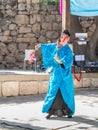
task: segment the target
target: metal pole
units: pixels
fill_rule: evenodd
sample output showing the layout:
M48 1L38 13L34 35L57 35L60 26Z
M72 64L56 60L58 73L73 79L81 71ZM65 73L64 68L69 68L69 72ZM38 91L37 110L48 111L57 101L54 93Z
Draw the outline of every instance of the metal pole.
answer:
M36 58L34 63L35 73L36 71Z

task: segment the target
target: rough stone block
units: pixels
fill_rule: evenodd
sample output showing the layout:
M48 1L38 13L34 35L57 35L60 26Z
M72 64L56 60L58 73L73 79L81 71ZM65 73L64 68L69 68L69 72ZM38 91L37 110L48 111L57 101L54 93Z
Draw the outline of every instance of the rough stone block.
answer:
M20 27L19 32L20 33L30 33L31 32L31 28L29 27Z
M30 82L20 82L20 95L24 95L37 94L38 93L38 89L39 83L36 81L32 81Z
M32 28L33 32L38 33L40 32L41 28L39 23L35 23L37 24L33 24Z
M2 95L6 97L7 96L18 96L19 92L19 82L13 82L15 81L11 82L10 81L8 82L3 82L2 85Z
M52 24L51 23L43 22L42 25L42 29L51 30L52 30Z
M25 4L24 3L20 3L19 5L18 3L18 10L20 11L24 11L25 9Z
M37 42L37 39L35 38L17 38L16 41L18 43L22 43L23 42L28 43L32 42L31 43Z
M79 81L78 82L75 78L74 81L74 88L77 88L75 89L83 87L83 80L82 79Z
M12 42L12 37L8 36L4 36L2 39L2 42L8 43Z
M89 78L83 78L83 87L91 87L91 79Z
M50 39L51 39L51 35L52 37L53 38L57 39L58 35L59 36L58 32L52 31L47 31L46 33L46 37Z
M32 0L32 3L40 3L40 0Z
M55 15L49 15L45 17L46 21L49 22L55 22L55 18L56 20Z
M18 3L22 3L26 1L27 0L18 0Z
M32 15L34 16L30 16L30 24L33 24L37 22L37 15Z
M39 41L40 43L46 41L46 37L41 35L39 38Z
M29 17L26 15L16 15L15 20L16 23L19 24L29 24Z
M48 85L48 81L41 81L43 82L39 82L39 93L41 94L42 93L46 93L47 91Z
M91 83L93 88L94 87L98 87L98 78L92 78Z
M42 21L42 17L44 17L40 14L37 14L37 19L36 17L37 21L37 22L41 22Z
M4 30L4 36L9 36L10 34L10 30L6 30L5 32Z
M15 30L16 28L16 24L10 24L9 26L9 30Z

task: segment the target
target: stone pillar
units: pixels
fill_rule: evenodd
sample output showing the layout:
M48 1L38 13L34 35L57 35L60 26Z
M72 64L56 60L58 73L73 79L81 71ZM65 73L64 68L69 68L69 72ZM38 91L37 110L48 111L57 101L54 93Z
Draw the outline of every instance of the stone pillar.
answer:
M63 0L63 4L62 15L62 30L66 29L70 30L70 0Z

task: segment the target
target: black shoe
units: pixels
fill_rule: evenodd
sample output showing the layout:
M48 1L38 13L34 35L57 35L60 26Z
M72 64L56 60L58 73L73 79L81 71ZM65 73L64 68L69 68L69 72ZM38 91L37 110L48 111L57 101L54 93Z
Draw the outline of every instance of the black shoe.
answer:
M46 117L46 119L50 119L51 115L52 114L48 114Z
M68 116L67 118L72 118L72 116Z

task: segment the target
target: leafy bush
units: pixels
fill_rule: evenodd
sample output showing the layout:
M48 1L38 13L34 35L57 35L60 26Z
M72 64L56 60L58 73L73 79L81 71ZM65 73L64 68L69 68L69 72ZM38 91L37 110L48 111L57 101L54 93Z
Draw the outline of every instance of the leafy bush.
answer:
M42 3L45 5L56 5L56 7L59 3L59 0L42 0Z

